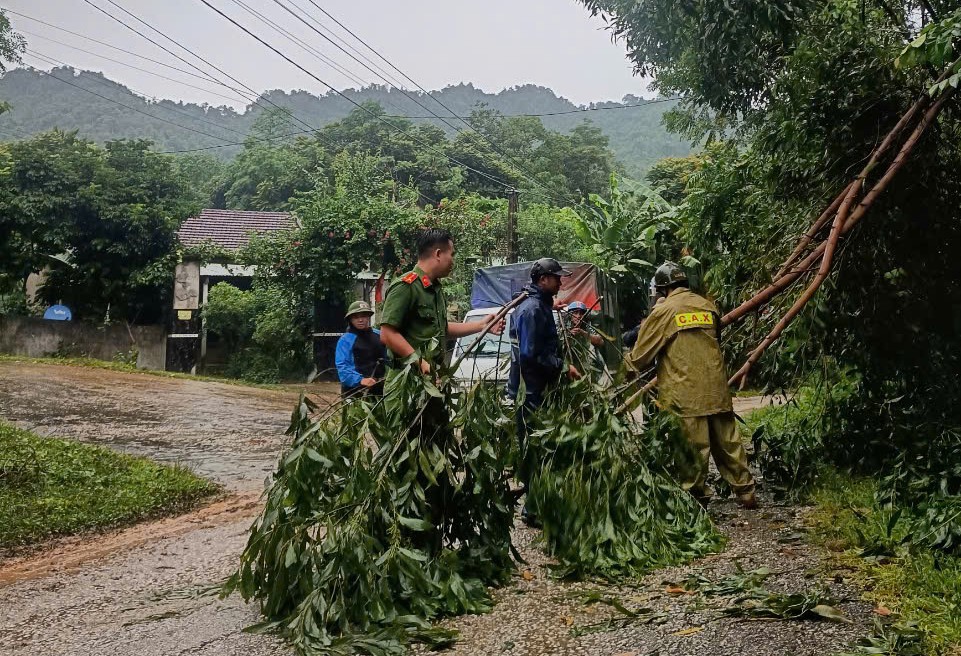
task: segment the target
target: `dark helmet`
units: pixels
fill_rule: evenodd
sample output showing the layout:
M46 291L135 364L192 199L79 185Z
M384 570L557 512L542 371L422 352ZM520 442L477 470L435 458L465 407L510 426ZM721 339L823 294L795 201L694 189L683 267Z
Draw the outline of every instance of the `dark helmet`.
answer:
M571 276L572 272L563 268L559 262L553 258L542 258L534 262L531 268L530 274L532 282L537 282L542 276L550 274L556 275L562 277Z
M656 269L654 276L654 284L656 288L665 288L680 284L688 284L688 279L686 273L678 264L670 261L666 261Z

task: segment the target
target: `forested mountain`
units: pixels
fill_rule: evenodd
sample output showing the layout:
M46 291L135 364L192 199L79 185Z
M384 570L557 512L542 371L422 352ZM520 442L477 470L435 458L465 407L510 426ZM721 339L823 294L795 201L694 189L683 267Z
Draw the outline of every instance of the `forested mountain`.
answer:
M57 127L66 130L79 130L80 134L97 141L121 138L145 138L154 141L161 150L185 150L241 141L263 109L264 102L241 113L231 108L148 100L97 73L60 68L48 74L26 69L9 70L0 80L0 100L9 102L13 109L0 117L0 140L8 141ZM643 106L545 116L541 118L546 128L566 132L589 119L609 137L611 148L630 173L639 174L661 157L688 155L690 145L665 131L660 117L674 103L666 102ZM481 107L506 115L568 112L580 108L546 88L531 84L489 94L469 84L458 84L431 94L461 117ZM274 90L263 95L275 105L288 108L311 127L318 127L343 118L356 107L333 92L319 97L307 92ZM419 93L403 92L388 87L374 86L345 93L356 102L378 102L388 114L419 117L435 114L449 116L439 104ZM239 146L211 149L210 152L229 159L239 152ZM640 103L644 99L627 97L624 103L598 103L597 107L618 107ZM436 119L418 119L414 122L432 123L452 134L453 128ZM448 122L459 129L467 127L452 116ZM290 132L307 129L301 124L293 124Z

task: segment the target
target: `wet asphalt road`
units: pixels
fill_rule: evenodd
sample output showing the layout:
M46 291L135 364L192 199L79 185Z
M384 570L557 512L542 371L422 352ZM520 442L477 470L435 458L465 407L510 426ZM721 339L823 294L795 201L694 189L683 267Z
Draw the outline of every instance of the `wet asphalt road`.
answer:
M220 601L213 589L232 572L258 506L257 495L284 445L283 432L297 393L80 368L0 362L0 417L43 434L74 438L185 465L226 485L228 497L194 513L90 538L81 538L15 561L0 561L0 656L290 656L290 650L273 637L244 634L241 629L260 620L256 609L235 596ZM656 572L647 578L610 591L628 605L653 606L664 623L613 628L575 637L576 628L611 616L609 611L572 602L570 593L588 584L567 585L548 578L546 557L533 541L536 533L518 523L514 540L527 563L511 585L496 592L497 605L490 615L455 618L445 624L462 632L452 654L527 656L611 656L684 655L819 656L832 653L869 630L870 606L854 601L858 594L828 570L822 556L793 537L803 530L803 513L789 506L769 506L757 513L746 513L725 502L712 507L712 515L729 538L726 551L684 567ZM802 622L753 622L721 617L696 596L665 594L666 581L682 582L693 574L721 576L739 568L768 567L775 571L771 588L794 593L829 584L853 624ZM740 401L739 412L768 401Z
M254 388L213 382L117 372L93 368L42 364L23 364L0 361L0 417L44 436L67 437L108 447L169 464L181 464L233 491L261 490L266 477L273 471L298 392ZM334 384L314 388L326 396L338 394Z
M43 435L72 438L171 463L180 463L224 485L229 496L221 503L233 511L191 521L190 515L172 524L157 522L70 544L66 552L82 563L85 551L90 553L90 562L62 571L43 562L43 577L30 572L32 560L17 564L16 573L3 579L4 562L0 562L0 654L23 656L140 656L194 654L263 656L289 653L274 638L242 634L241 629L259 620L256 611L235 597L222 601L207 592L231 573L259 504L253 503L283 448L285 428L298 393L79 367L0 362L0 418ZM103 558L103 543L118 545Z

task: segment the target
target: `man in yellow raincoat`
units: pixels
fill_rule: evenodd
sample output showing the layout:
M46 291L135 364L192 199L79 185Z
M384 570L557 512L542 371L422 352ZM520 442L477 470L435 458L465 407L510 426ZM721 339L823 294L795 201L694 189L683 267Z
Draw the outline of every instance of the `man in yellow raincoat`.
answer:
M658 296L663 297L640 327L637 341L627 359L638 371L657 361L658 406L679 416L684 434L699 454L698 469L681 481L683 486L705 504L712 492L706 485L709 455L713 457L721 476L731 485L741 506L752 509L757 507L754 478L748 468L745 450L739 438L723 357L719 344L720 316L713 302L689 290L686 273L676 263L666 262L655 272L655 288Z

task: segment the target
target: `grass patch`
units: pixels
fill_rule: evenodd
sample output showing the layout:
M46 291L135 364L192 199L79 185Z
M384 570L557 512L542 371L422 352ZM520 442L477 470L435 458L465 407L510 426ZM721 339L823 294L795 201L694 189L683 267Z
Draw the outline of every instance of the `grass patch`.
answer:
M147 459L120 454L103 448L63 439L45 438L0 422L0 550L29 544L52 537L117 526L184 510L219 491L218 486L195 475L185 468L160 465Z
M147 369L141 369L130 363L119 361L110 361L81 357L52 357L34 358L14 355L0 354L0 362L11 362L35 364L45 364L94 368L127 373L134 373L150 375L166 378L185 379L206 382L214 382L232 385L265 389L278 390L286 389L290 385L280 384L253 383L241 379L213 376L194 375L186 373Z
M961 654L961 559L906 545L910 523L906 515L896 510L881 507L876 501L877 484L874 480L856 479L831 469L824 469L811 495L815 508L810 518L815 539L830 550L835 567L848 571L863 590L865 599L894 612L900 623L916 623L921 632L921 652L912 652L940 656ZM899 653L863 651L854 653Z

